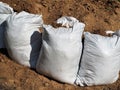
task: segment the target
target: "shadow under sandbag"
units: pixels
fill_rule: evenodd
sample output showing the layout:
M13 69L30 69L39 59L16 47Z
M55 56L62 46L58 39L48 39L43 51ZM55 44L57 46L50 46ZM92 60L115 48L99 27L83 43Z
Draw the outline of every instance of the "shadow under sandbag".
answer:
M1 53L7 56L8 58L9 56L6 48L1 48L0 50L0 54Z

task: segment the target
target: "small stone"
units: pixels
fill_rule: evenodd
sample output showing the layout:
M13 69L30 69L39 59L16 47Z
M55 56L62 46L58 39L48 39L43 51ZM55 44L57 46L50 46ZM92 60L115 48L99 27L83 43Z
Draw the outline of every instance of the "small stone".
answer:
M4 63L4 61L1 57L0 60L0 62Z
M16 4L13 5L16 6Z
M47 87L49 86L49 83L46 83L44 84L46 88Z

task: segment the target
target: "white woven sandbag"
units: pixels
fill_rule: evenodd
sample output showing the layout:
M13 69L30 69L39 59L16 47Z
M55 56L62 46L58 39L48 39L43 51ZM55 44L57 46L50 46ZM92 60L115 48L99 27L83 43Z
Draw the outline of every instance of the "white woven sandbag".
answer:
M58 24L62 24L62 26L66 26L68 28L73 26L75 22L76 23L79 22L76 18L72 17L68 16L70 17L66 16L62 16L64 17L59 18L57 21Z
M74 82L76 78L77 73L79 65L80 58L82 49L82 44L81 39L83 31L85 26L84 24L79 22L75 22L72 27L73 28L67 28L63 27L55 28L50 25L45 25L43 26L44 30L43 35L43 44L41 50L41 51L37 64L36 69L39 73L47 76L57 80L61 82L72 84L74 84Z
M41 47L42 39L41 33L39 32L39 28L43 23L41 15L39 15L31 14L23 11L17 14L17 13L12 14L7 20L6 23L6 31L5 33L6 45L8 52L11 58L20 64L33 68L37 67L36 66L36 62L38 58Z
M5 48L4 41L4 30L5 32L4 22L7 18L7 17L13 13L13 9L8 5L4 3L0 2L0 48Z
M110 34L111 35L116 35L120 37L120 30L113 31L109 30L105 31L107 36L108 35Z
M109 84L114 82L118 79L119 75L119 71L120 57L120 39L118 39L118 37L114 35L113 37L105 37L100 35L92 34L87 32L84 34L85 38L84 45L84 49L82 58L80 68L76 82L77 85L86 86L86 85L89 86L94 85Z

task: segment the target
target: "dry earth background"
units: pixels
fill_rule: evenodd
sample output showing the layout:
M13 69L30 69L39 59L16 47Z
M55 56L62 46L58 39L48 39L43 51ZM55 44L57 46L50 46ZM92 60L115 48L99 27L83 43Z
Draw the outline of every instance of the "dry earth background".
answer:
M72 16L85 23L86 25L85 31L89 31L93 33L97 33L103 35L105 35L105 30L116 30L120 29L120 1L118 0L0 0L1 1L6 3L13 7L15 11L19 12L24 10L25 11L36 14L41 14L43 15L44 23L47 24L51 24L55 26L55 21L60 17L65 15L70 16ZM84 87L80 87L66 84L60 83L58 82L38 74L35 71L23 66L19 65L13 61L8 57L6 52L2 49L1 51L0 49L0 90L120 90L120 79L115 83L113 84L100 86Z

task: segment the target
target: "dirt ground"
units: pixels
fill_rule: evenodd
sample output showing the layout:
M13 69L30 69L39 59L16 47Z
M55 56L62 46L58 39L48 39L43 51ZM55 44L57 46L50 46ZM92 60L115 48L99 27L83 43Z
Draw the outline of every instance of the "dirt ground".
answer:
M66 16L72 16L85 23L86 24L85 31L89 31L93 33L97 33L103 35L105 35L105 30L114 30L112 31L119 30L120 28L120 2L117 0L0 0L1 1L6 3L13 7L15 12L16 11L19 12L24 10L25 11L32 13L38 14L42 14L43 15L44 23L47 24L51 24L55 26L56 25L55 22L58 18L65 15ZM38 74L35 71L23 66L16 63L12 60L10 59L6 53L6 51L0 50L0 90L120 90L120 79L116 82L113 84L101 86L83 87L75 86L61 83L48 78Z

